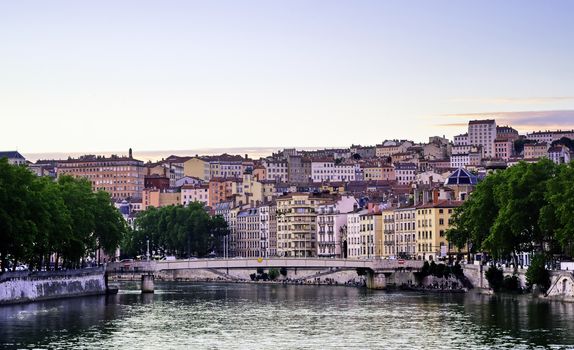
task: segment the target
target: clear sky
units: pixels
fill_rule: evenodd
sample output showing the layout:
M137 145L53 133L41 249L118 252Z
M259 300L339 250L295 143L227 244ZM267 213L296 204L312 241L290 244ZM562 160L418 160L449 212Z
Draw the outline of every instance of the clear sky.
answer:
M0 1L0 150L17 149L24 152L66 152L120 150L168 150L228 147L341 146L378 143L387 138L408 138L421 141L432 135L453 135L464 131L466 120L493 117L501 123L510 123L518 129L574 128L574 1L430 1L312 1L226 1L158 0L36 1Z

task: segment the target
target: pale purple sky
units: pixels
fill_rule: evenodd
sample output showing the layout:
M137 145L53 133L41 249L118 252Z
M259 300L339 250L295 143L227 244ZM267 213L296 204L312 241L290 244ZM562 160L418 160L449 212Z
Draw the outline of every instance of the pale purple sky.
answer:
M432 135L452 135L462 132L467 119L494 117L523 131L541 128L574 128L574 1L246 1L33 1L0 1L0 150L19 149L22 153L127 150L167 150L242 147L345 146L352 143L375 144L386 138L408 138L421 141Z

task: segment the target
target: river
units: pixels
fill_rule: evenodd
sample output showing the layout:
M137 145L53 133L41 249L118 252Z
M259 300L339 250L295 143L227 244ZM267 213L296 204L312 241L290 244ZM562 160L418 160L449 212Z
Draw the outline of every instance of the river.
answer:
M562 349L574 348L574 304L540 301L524 296L508 296L496 297L474 294L429 294L375 291L348 287L236 284L181 283L174 282L156 283L156 294L140 295L137 283L121 283L119 295L66 299L0 307L0 348L67 349L360 349L523 349L543 348Z

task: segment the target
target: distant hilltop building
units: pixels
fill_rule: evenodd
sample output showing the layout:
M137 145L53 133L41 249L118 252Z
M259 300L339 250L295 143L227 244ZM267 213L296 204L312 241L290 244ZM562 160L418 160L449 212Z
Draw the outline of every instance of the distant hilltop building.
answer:
M26 159L17 151L0 151L0 159L5 158L7 158L9 164L18 165L22 165L26 164Z
M537 142L550 144L555 141L559 140L564 137L574 140L574 130L565 131L559 130L552 131L546 130L548 131L540 131L529 133L527 135L527 139L536 141Z

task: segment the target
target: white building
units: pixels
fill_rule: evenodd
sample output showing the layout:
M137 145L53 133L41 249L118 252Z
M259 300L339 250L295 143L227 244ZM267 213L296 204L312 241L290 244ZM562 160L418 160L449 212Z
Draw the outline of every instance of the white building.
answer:
M362 249L361 236L361 230L360 216L369 212L365 208L363 210L356 211L347 214L347 257L350 259L359 259L362 254L361 249Z
M557 145L548 149L548 158L557 164L566 164L571 162L572 156L571 152L568 147L567 147L563 145Z
M262 163L266 170L266 180L271 180L276 181L287 182L288 178L288 164L287 160L264 159Z
M333 160L325 159L314 159L311 164L311 176L313 182L325 182L323 181L338 182L342 181L345 182L356 181L357 174L360 173L360 168L359 164L347 162L343 162L338 164Z
M17 151L11 151L1 152L0 150L0 159L4 158L8 158L8 163L14 165L25 165L26 163L26 159Z
M527 139L534 140L539 143L545 143L550 144L554 141L561 139L563 137L574 139L574 130L565 131L559 130L552 131L546 130L548 131L540 131L529 133L527 135Z
M489 119L487 120L475 120L469 121L468 126L468 141L471 146L482 146L482 156L488 158L495 158L495 150L494 143L496 139L497 135L496 121Z
M406 185L411 183L415 181L417 168L416 164L412 163L398 163L394 165L395 169L396 177L397 182L402 185Z
M193 202L198 202L203 203L206 207L209 202L209 185L194 185L191 184L187 185L183 185L181 188L181 205L186 206Z
M343 196L335 202L327 203L319 206L317 210L317 256L322 257L335 257L339 258L343 257L342 246L342 232L346 229L347 221L347 214L358 207L358 203L353 196Z

